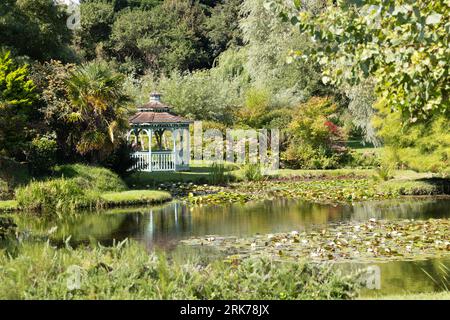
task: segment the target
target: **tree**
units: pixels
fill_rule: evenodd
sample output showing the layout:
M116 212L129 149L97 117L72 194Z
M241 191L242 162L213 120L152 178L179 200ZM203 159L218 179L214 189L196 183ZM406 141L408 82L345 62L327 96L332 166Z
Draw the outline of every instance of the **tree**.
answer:
M89 155L93 161L98 161L103 159L114 150L120 141L119 136L123 134L128 126L128 113L127 106L129 102L128 96L124 94L123 87L123 76L112 71L108 64L101 62L92 62L80 66L72 73L67 82L68 94L72 107L72 111L65 120L74 126L70 138L75 144L76 150L82 155Z
M101 50L103 46L107 46L111 32L111 28L115 17L114 5L113 3L100 0L83 2L80 5L80 13L82 17L80 23L82 27L76 30L75 43L80 51L80 55L89 60L93 59L99 56L99 50Z
M43 130L49 133L54 132L56 135L56 140L58 148L58 158L62 161L75 160L78 156L75 149L75 142L70 140L71 134L71 128L68 128L66 120L72 113L72 106L68 96L68 91L67 82L71 74L75 71L76 67L74 64L64 64L60 61L52 60L48 62L34 64L31 71L31 76L35 84L40 97L39 105L43 120Z
M292 106L305 101L318 90L318 82L320 78L316 71L316 65L310 62L298 61L288 64L286 58L291 50L306 50L311 44L310 38L302 35L298 30L294 30L289 22L280 20L279 16L265 6L266 0L244 0L242 4L242 18L239 22L242 33L247 55L245 63L245 67L255 87L268 89L273 95L275 103L284 106L288 105Z
M70 60L74 58L74 54L69 47L72 35L66 24L68 17L64 6L58 5L52 0L2 0L0 7L0 44L16 54L25 56L42 61L54 58L65 60Z
M363 78L372 77L376 80L376 88L378 95L390 108L398 110L412 123L430 118L435 114L449 114L450 100L448 99L450 92L450 74L447 69L450 58L450 45L448 16L450 16L450 1L406 0L372 0L363 2L354 0L340 0L317 16L301 10L299 1L294 1L297 5L298 11L289 18L301 31L313 36L317 44L311 51L297 52L296 55L305 59L312 59L320 63L324 69L322 78L325 83L332 82L337 83L348 82L352 84L359 83Z
M206 22L207 36L209 40L213 58L216 57L230 47L235 47L243 45L242 35L239 26L239 21L241 18L241 8L242 0L225 0L220 3L211 10L211 15Z
M18 67L10 57L10 53L0 54L0 154L13 157L22 157L25 145L29 137L27 130L27 121L33 112L33 104L37 99L34 83L29 78L29 71L27 65Z
M167 74L174 70L185 71L208 66L210 63L206 49L206 40L203 29L205 15L198 3L188 1L172 0L165 2L149 11L135 9L131 10L122 10L117 17L112 28L111 41L112 57L123 63L130 64L129 70L142 74L148 69L157 74L162 72Z

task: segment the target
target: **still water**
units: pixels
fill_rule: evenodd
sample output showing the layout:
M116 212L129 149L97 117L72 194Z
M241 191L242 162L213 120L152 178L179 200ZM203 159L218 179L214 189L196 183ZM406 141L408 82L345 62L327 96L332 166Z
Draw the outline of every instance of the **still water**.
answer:
M175 249L179 240L195 236L213 235L234 236L248 236L260 233L270 233L308 230L312 228L323 227L350 220L365 221L371 218L392 220L405 219L450 218L450 199L414 199L371 202L336 206L315 204L299 201L281 199L275 200L249 203L214 206L189 206L180 202L173 202L160 207L121 209L98 213L84 213L55 220L37 219L22 219L18 221L22 229L43 233L52 232L55 238L64 239L70 236L73 244L92 241L107 245L113 242L129 238L142 242L148 248L158 247L167 250ZM450 285L446 276L450 267L450 259L440 259L438 260L389 262L377 264L381 274L381 290L365 290L364 294L393 294L406 292L424 292L439 291ZM361 266L351 264L350 269Z

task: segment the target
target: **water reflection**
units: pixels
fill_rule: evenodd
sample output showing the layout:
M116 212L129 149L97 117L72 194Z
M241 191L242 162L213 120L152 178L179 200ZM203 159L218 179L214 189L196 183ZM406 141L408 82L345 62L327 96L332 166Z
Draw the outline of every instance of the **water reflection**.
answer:
M51 229L56 230L52 236L61 239L71 236L74 242L92 240L107 244L115 240L130 238L143 242L149 247L156 245L163 246L171 246L179 240L193 236L212 235L224 235L245 236L263 233L285 232L295 230L307 230L317 226L324 227L331 224L352 220L367 220L371 218L384 219L422 219L446 217L450 217L450 200L421 200L417 199L362 203L353 205L331 206L291 200L281 199L274 201L267 201L242 204L191 207L179 202L173 202L161 207L154 207L116 210L100 213L84 213L75 216L71 215L55 220L19 218L18 222L22 228L29 229L37 233L44 233Z
M224 235L245 236L260 233L271 233L298 230L306 230L316 227L325 227L333 224L351 220L365 221L371 218L384 219L413 219L446 218L450 217L450 199L431 200L415 199L363 203L339 206L322 205L305 202L280 199L281 200L215 206L191 207L179 202L173 202L160 207L112 210L107 212L95 213L84 212L77 215L68 215L60 219L42 219L20 216L16 216L16 222L21 230L29 230L35 234L52 233L52 238L61 241L70 236L72 244L91 241L108 245L115 241L131 238L140 241L148 248L177 248L172 251L188 255L199 249L175 247L179 240L193 236L213 235ZM450 269L450 258L416 262L406 261L378 264L381 271L381 290L364 291L363 295L398 294L405 292L426 292L443 290L443 284L438 282L443 279L442 266ZM201 247L202 254L206 254L209 259L216 259L214 252L208 252ZM357 268L356 264L347 264L347 268Z
M355 264L345 264L341 267L347 271L365 270L369 266L379 266L380 284L380 289L368 289L366 288L361 291L361 296L366 297L381 295L397 295L407 293L413 294L418 293L424 293L444 291L450 289L450 258L442 259L432 259L420 261L396 261L384 263L379 263L367 265Z

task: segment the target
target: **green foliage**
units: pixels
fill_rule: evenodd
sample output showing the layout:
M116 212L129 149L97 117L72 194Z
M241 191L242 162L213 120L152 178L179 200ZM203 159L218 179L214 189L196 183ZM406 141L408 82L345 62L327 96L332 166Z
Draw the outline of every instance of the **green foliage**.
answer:
M244 168L244 174L246 181L260 181L264 179L263 170L262 166L259 164L255 164L249 163L251 164L247 164Z
M81 51L78 53L86 59L94 59L99 55L106 54L102 51L109 40L115 15L113 3L106 1L85 1L80 4L80 14L82 18L80 22L80 28L75 31L75 41L77 48Z
M177 259L171 261L163 255L148 254L145 249L134 243L120 243L110 248L102 247L54 248L47 244L21 244L17 255L12 256L4 252L0 252L0 264L5 267L0 270L0 299L201 299L348 299L353 297L357 288L355 281L328 267L303 263L279 263L264 259L248 259L235 266L220 260L209 264L193 258L182 262Z
M208 71L197 71L192 73L182 75L178 73L172 73L170 78L162 78L159 87L160 91L164 94L164 101L175 108L175 111L190 118L198 120L209 120L228 124L232 123L234 110L239 103L239 87L237 82L233 80L227 81L215 75Z
M27 65L17 67L11 58L9 53L4 54L0 52L0 154L11 156L15 156L20 155L22 150L25 149L25 144L27 140L27 133L25 129L27 125L27 121L32 113L32 106L36 99L35 87L33 83L29 78L29 71Z
M121 141L121 142L108 157L101 162L101 166L109 169L116 173L122 177L126 177L134 172L132 169L136 163L138 161L132 157L133 147L126 141Z
M297 11L290 20L302 30L311 36L319 43L312 52L298 52L296 56L307 57L319 62L324 68L322 81L326 83L330 82L341 83L345 81L357 84L361 79L371 76L375 78L378 95L389 107L409 116L411 122L427 119L438 113L448 114L450 105L448 97L450 93L449 82L448 62L450 58L449 39L448 35L449 27L447 18L450 14L450 1L409 0L380 0L362 1L343 0L334 5L330 5L319 15Z
M244 0L242 4L242 17L239 22L242 32L246 51L245 68L249 75L254 87L265 88L273 95L272 99L277 105L290 106L306 101L314 92L320 89L319 77L314 63L302 61L294 61L287 63L286 58L291 50L307 50L312 44L310 38L295 30L288 21L282 21L278 15L267 8L265 0Z
M129 205L146 204L155 204L164 202L168 201L172 198L170 193L164 191L146 190L129 190L131 191L114 192L106 193L101 195L101 198L103 201L102 205L111 207L112 206Z
M249 88L245 93L244 101L244 105L238 110L238 121L251 127L256 128L261 125L261 118L266 115L270 107L271 103L270 99L271 99L270 93L265 89L253 88Z
M289 126L289 130L292 136L287 150L284 155L285 160L290 164L296 167L307 169L325 169L336 168L347 160L347 149L343 146L342 142L345 138L343 130L333 122L336 118L336 114L337 108L333 101L328 98L313 97L307 102L298 106L294 112L293 119Z
M60 176L60 178L55 178L44 181L34 181L23 187L16 189L16 199L19 205L22 209L36 211L54 211L59 212L65 210L75 210L76 208L94 206L102 204L100 195L105 192L116 192L126 190L126 185L116 174L104 168L86 166L79 164L73 165L66 165L55 167L54 171L56 176Z
M69 179L76 179L81 182L81 180L85 188L100 192L117 191L123 191L127 189L125 184L117 174L105 168L99 167L88 166L80 164L75 164L71 165L63 165L55 167L54 171L54 175Z
M174 0L176 1L167 1L149 11L141 10L123 10L117 16L113 25L110 39L115 58L121 63L130 64L130 69L142 74L147 69L157 72L161 71L168 73L172 70L188 70L203 65L206 53L201 44L203 39L202 28L205 18L204 13L197 2Z
M224 0L215 6L211 11L211 16L206 20L205 25L213 57L216 57L230 47L235 48L233 47L241 46L243 41L240 28L239 27L239 22L242 14L240 13L242 0Z
M20 207L26 210L39 211L52 209L57 211L62 210L73 210L77 207L82 206L87 206L94 203L95 199L95 195L89 196L86 191L76 180L63 178L44 181L36 181L32 182L26 186L16 189L16 199Z
M387 181L393 178L392 171L392 167L391 167L387 165L382 165L377 168L376 169L377 177L383 181Z
M16 231L17 225L15 224L13 219L8 217L0 217L0 240L3 240L14 235Z
M386 192L394 194L403 195L415 196L420 195L435 195L450 194L450 179L431 178L426 179L408 180L391 180L380 185L379 188L382 192Z
M77 152L83 155L89 154L93 160L101 160L111 153L119 142L118 136L124 133L128 126L127 106L129 102L129 97L124 93L123 83L124 79L122 75L114 72L107 63L99 62L93 62L78 67L75 72L71 75L67 83L68 91L68 96L73 107L72 111L65 120L68 123L73 125L74 129L71 133L71 139L74 141Z
M383 101L377 104L378 113L374 120L374 125L378 129L378 133L386 145L383 157L383 161L388 164L400 168L408 168L419 171L426 171L446 174L450 174L450 123L448 117L441 115L437 115L430 117L427 121L413 124L403 122L400 111L392 111Z
M55 1L51 0L2 0L0 4L0 44L11 50L16 54L28 57L42 61L52 59L57 59L68 60L73 59L74 55L69 47L71 40L71 31L66 25L68 17L64 6L56 5Z
M230 177L227 173L227 171L224 163L214 162L211 166L209 181L212 185L218 185L227 183L230 179Z
M30 149L27 155L27 160L29 164L31 173L37 176L42 175L49 173L51 168L56 164L57 143L52 135L47 135L34 138L31 143Z

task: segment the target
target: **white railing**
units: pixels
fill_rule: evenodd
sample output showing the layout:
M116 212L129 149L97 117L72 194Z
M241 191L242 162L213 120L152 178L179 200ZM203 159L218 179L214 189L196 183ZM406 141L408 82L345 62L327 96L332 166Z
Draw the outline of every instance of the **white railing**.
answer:
M137 161L133 168L134 170L151 172L154 171L174 171L176 170L174 153L171 151L152 151L152 153L146 152L136 152L131 155Z

